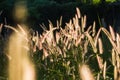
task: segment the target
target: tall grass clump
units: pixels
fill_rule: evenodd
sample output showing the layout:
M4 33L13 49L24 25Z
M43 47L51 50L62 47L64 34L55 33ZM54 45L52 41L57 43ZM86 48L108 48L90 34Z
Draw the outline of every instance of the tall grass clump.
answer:
M39 68L38 69L38 74L42 74L43 75L38 75L38 78L41 79L50 79L48 78L55 79L59 79L61 80L70 79L74 80L79 79L81 78L80 74L82 69L80 67L83 65L88 63L90 58L99 54L96 53L98 52L97 45L99 36L97 34L96 36L95 23L91 26L87 28L86 25L86 16L84 16L82 17L78 8L76 8L77 13L74 18L69 21L69 23L66 23L65 29L61 27L62 23L62 19L60 19L60 23L58 20L57 23L57 27L53 27L52 23L49 20L49 30L43 25L41 25L44 31L41 35L38 35L38 33L36 33L36 36L33 36L34 46L33 50L34 52L34 57L38 60L35 60L35 63L40 65L35 67ZM88 73L88 75L94 76L94 74L89 73L90 70L92 69L88 69L91 67L87 67L86 69L89 70ZM101 43L101 39L99 39L100 46L103 43ZM92 76L90 80L94 80ZM102 53L102 50L100 50L100 53ZM37 59L38 57L39 59L39 60ZM100 49L102 49L101 47Z
M113 28L111 26L109 31L103 27L100 27L98 31L96 31L96 26L94 21L92 26L86 26L86 17L84 14L83 18L78 8L76 8L77 13L74 18L69 21L69 23L66 23L65 29L61 27L62 19L60 19L60 23L58 20L57 23L57 27L53 27L52 23L50 21L49 24L49 29L45 28L45 26L43 25L41 25L44 31L42 34L38 35L36 32L37 36L33 36L33 40L35 44L33 49L34 53L35 60L35 64L39 64L39 66L35 66L38 68L38 74L42 74L43 75L38 75L38 79L50 79L48 78L54 79L58 79L63 80L67 79L78 80L80 79L85 80L99 80L104 79L102 80L111 79L118 80L119 76L119 34L114 32ZM84 76L84 71L86 75L90 75L87 79L83 78ZM86 66L83 66L87 64L90 67ZM87 71L83 70L81 70L85 68ZM40 59L39 60L37 59L36 58L36 57Z
M62 23L61 19L59 23L57 20L57 27L53 27L52 23L50 22L49 26L49 30L48 30L42 26L42 27L44 31L41 35L33 36L33 39L35 43L35 47L34 50L36 54L34 55L40 56L39 60L37 60L34 62L40 65L36 67L39 69L40 69L38 73L40 75L42 75L37 79L50 79L48 78L54 79L58 79L62 80L67 79L74 79L72 80L80 79L80 74L79 70L82 63L83 64L87 62L87 61L85 58L86 54L88 50L88 46L92 46L91 47L96 54L97 50L97 49L93 40L91 36L90 37L91 30L90 32L91 27L90 27L86 30L85 31L86 23L86 16L82 17L81 16L80 12L78 8L76 8L77 12L77 13L73 19L72 18L68 24L67 22L65 28L62 28L61 25L61 21ZM37 49L39 50L36 50ZM38 53L40 54L37 54Z

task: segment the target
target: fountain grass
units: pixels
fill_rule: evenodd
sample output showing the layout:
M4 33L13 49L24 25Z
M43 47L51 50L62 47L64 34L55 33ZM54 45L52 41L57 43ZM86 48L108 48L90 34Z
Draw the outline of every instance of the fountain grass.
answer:
M12 29L15 33L10 37L8 54L10 58L9 61L9 80L81 80L79 79L86 80L114 80L112 79L117 80L119 79L119 75L120 65L119 66L120 60L119 54L120 50L120 35L114 31L112 27L110 25L109 30L108 30L101 26L97 32L96 29L95 22L92 23L94 24L90 26L86 26L87 16L82 16L78 8L76 8L77 11L74 18L69 21L69 23L66 23L65 28L61 27L62 23L62 19L61 17L59 22L58 20L55 28L49 20L49 29L48 29L44 27L46 26L42 25L41 26L44 30L42 34L38 34L38 32L35 32L35 35L31 35L31 37L29 38L23 28L18 25L19 29L19 30L7 25L5 26ZM27 43L29 43L30 47L29 48ZM33 77L36 76L36 79ZM26 76L26 78L23 77ZM36 69L35 71L33 70ZM85 78L88 77L87 79Z

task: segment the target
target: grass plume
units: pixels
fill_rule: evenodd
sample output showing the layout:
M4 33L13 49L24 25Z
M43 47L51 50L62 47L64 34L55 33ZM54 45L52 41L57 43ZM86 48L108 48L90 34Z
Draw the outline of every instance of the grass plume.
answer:
M81 65L79 71L80 71L80 75L82 80L95 80L93 75L91 71L87 65Z

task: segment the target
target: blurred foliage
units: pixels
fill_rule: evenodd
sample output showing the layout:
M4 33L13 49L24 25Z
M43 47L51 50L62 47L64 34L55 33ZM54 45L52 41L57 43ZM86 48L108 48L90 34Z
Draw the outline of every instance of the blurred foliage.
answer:
M27 2L28 14L27 24L34 29L38 30L37 29L39 28L39 24L45 23L44 24L48 25L48 20L51 20L55 26L56 22L56 20L58 20L62 15L63 17L63 25L65 25L65 22L68 22L70 18L71 19L74 15L76 6L77 7L79 7L82 12L82 14L86 14L88 16L88 25L91 25L93 21L96 21L97 23L98 18L97 20L97 16L98 14L101 18L103 14L106 15L108 10L110 9L108 4L105 5L109 7L104 7L102 3L102 5L99 3L103 0L20 0L26 2ZM13 19L14 15L14 12L13 14L14 8L15 3L19 0L1 0L0 3L0 11L3 11L1 16L0 17L1 18L0 21L2 23L4 23L6 17L7 24L13 25L13 26L17 24L14 18ZM114 0L106 0L106 2L112 2L116 0ZM91 16L93 20L91 21L89 21L89 19L91 20ZM104 10L106 10L106 11L104 14ZM41 32L40 30L39 32Z

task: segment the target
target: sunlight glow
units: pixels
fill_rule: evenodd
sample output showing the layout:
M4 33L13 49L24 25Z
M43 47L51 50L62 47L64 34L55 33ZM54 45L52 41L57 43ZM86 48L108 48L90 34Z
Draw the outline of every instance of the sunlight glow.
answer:
M9 80L35 80L35 71L34 66L31 61L29 57L29 55L28 50L24 47L28 47L28 40L26 40L27 35L22 32L23 31L19 31L14 33L13 33L11 37L10 38L9 43L9 47L8 47L9 49L8 54L11 58L9 61L9 67L8 65L9 69Z

